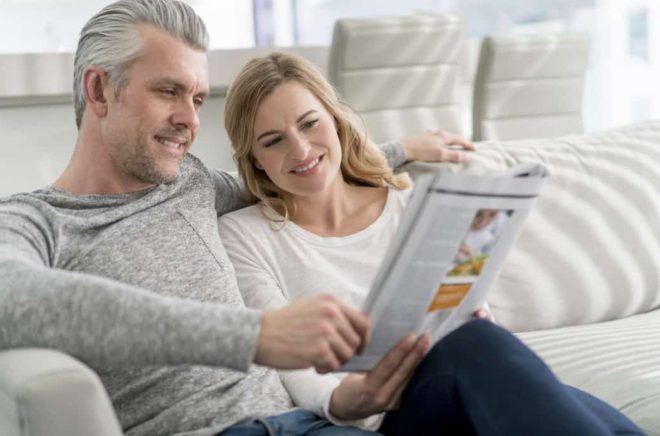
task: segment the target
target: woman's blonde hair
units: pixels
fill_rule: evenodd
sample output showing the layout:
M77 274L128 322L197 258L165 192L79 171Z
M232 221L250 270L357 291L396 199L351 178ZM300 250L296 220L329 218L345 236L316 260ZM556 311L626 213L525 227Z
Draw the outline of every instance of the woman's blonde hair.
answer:
M290 197L272 182L264 171L256 168L252 151L255 142L254 127L257 112L261 102L281 84L291 81L301 84L317 98L334 119L342 151L341 172L345 181L350 184L377 187L391 186L400 189L408 188L411 183L407 174L394 175L382 154L367 138L361 129L355 124L356 116L347 106L339 100L334 90L319 71L306 60L298 56L278 52L274 52L266 56L252 59L241 70L228 91L224 114L226 130L232 143L233 155L241 177L245 182L253 200L260 200L268 208L287 219L294 211Z

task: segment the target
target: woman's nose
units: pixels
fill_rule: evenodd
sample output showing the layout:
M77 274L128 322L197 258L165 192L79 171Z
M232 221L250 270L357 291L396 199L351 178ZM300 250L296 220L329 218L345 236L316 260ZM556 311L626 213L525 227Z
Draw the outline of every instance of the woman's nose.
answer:
M295 134L291 136L289 143L289 156L293 159L300 160L304 160L307 156L311 147L310 146L308 140L303 135Z

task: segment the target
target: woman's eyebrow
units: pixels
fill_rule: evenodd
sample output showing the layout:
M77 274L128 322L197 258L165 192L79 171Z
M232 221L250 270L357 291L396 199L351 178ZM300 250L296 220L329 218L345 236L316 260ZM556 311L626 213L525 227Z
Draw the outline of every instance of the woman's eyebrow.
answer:
M265 136L280 133L276 130L270 130L260 134L257 138L257 142L258 141ZM313 109L306 112L299 117L296 121L298 123L301 121L310 114L312 113L316 113L317 111Z
M298 122L302 121L305 117L311 113L313 113L317 112L317 111L313 109L306 112L299 117L296 122Z

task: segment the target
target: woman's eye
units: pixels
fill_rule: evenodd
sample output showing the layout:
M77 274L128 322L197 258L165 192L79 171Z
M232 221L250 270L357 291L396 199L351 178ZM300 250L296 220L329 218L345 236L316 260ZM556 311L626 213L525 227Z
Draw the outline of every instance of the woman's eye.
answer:
M306 121L308 122L303 123L302 128L305 129L309 129L313 127L317 124L319 120L317 119L313 119L315 120Z
M262 147L267 148L280 142L282 138L280 137L276 137L264 143Z

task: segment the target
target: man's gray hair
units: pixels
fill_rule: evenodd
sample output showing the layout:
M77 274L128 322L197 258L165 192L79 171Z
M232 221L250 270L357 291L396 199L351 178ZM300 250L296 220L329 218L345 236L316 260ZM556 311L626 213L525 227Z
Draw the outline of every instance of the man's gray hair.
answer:
M77 127L80 128L83 113L86 105L83 86L83 72L87 67L94 65L104 70L115 93L119 93L127 79L127 71L131 64L141 53L141 41L138 33L137 24L149 24L165 31L195 49L207 51L209 38L206 28L202 20L189 5L177 0L121 0L107 6L89 20L81 31L74 61L74 75L73 94Z

